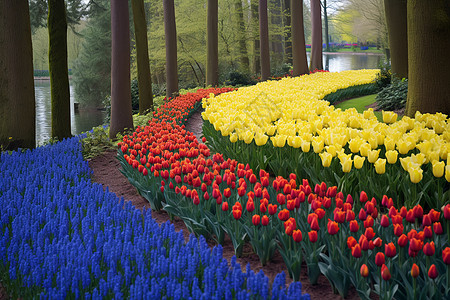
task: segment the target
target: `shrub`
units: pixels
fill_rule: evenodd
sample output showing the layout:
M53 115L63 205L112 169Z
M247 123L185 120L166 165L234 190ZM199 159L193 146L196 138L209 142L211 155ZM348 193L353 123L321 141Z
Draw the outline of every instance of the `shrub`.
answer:
M385 63L380 65L380 72L377 76L375 80L375 83L376 85L379 89L380 90L388 86L391 82L392 73L391 71L391 67L389 63Z
M408 83L407 79L400 80L394 78L389 86L386 87L376 96L376 100L378 108L384 110L396 110L400 109L405 108L407 96L408 88Z

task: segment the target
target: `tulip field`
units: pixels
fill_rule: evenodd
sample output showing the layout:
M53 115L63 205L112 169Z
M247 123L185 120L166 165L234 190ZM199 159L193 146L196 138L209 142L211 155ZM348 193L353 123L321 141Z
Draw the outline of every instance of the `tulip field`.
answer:
M266 82L236 90L226 89L200 90L196 93L180 96L166 103L154 113L154 118L118 143L118 155L124 174L149 202L154 210L164 209L171 215L180 217L199 240L212 239L221 244L227 235L232 241L236 256L240 256L244 245L249 242L263 265L270 261L276 251L281 254L290 276L297 282L302 268L306 268L310 282L314 284L322 273L327 278L335 292L345 297L352 285L363 300L376 293L380 299L440 299L450 297L450 205L449 201L450 159L450 129L447 116L416 113L415 118L402 117L399 121L393 112L383 112L383 122L378 121L370 109L361 114L352 109L341 111L322 99L329 94L349 88L356 89L371 83L377 74L374 69L336 73L321 73ZM204 109L204 138L199 142L183 125L187 117L201 105ZM129 234L136 240L136 231Z

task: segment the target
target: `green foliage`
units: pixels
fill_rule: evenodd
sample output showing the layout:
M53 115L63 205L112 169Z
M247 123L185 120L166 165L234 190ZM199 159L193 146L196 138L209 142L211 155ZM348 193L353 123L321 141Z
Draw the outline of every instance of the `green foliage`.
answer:
M391 71L391 67L389 63L385 63L380 66L380 72L377 76L375 80L375 83L379 90L380 90L388 86L391 82L392 73Z
M92 132L87 132L87 137L81 140L82 147L82 151L84 159L90 159L99 155L107 150L115 148L115 142L109 139L109 127L99 126L93 128Z
M376 100L378 108L384 110L396 110L405 108L406 104L408 88L408 80L406 79L401 80L393 78L391 84L378 93Z
M85 39L83 43L78 57L74 63L73 70L73 80L78 101L84 105L95 106L99 107L107 96L110 94L111 84L111 56L110 3L106 0L100 0L91 5L90 17L82 33Z
M326 95L322 100L329 101L331 105L332 105L339 101L352 98L354 97L373 94L377 92L378 89L376 85L371 83L369 84L359 85L350 87L345 89L337 90L336 92Z
M249 75L238 71L231 71L225 75L224 81L226 85L235 86L244 86L256 84L256 82L255 81L251 79Z

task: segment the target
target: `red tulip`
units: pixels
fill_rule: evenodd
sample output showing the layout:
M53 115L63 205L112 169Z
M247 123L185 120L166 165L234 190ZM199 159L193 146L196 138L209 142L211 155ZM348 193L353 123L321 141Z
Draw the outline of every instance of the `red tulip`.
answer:
M432 279L433 279L437 278L438 274L437 268L436 268L435 264L432 264L429 269L428 274L428 276Z
M360 273L362 277L368 277L369 273L369 270L366 264L362 264L362 265L360 269Z
M368 200L368 196L367 195L363 190L360 194L360 202L364 203Z
M414 212L411 208L409 211L408 209L406 216L406 220L411 223L414 223L415 221L415 217Z
M255 210L255 206L253 200L250 199L247 201L246 208L248 212L253 212Z
M319 221L320 220L325 216L325 210L322 209L322 208L318 208L314 211L315 213L318 217Z
M370 248L369 242L365 236L366 235L362 235L359 241L359 245L361 246L361 250L366 251Z
M436 222L434 223L433 224L433 229L436 235L442 235L443 233L443 231L442 226L440 222ZM450 234L449 232L448 234Z
M442 253L443 261L445 264L450 265L450 247L446 247L443 251Z
M427 238L431 238L433 236L433 232L431 228L431 226L425 226L423 231L424 233L424 237Z
M425 226L430 226L432 223L431 218L429 214L425 214L427 215L423 215L422 221L422 225Z
M385 264L383 264L381 270L381 275L383 280L387 281L391 279L391 274L389 270Z
M228 211L229 207L228 202L223 202L221 207L222 209L222 211Z
M348 222L352 222L350 221L355 220L355 212L353 210L349 209L347 210L346 211L346 221ZM345 209L345 204L344 207Z
M417 278L419 276L420 270L419 272L419 267L414 263L411 269L411 275L413 278Z
M372 227L368 227L370 228L366 228L364 235L366 236L368 240L372 240L374 238L375 234Z
M450 204L446 204L448 205L444 206L443 210L444 212L444 217L446 220L450 220Z
M308 235L310 242L314 243L318 240L318 236L317 231L313 230L309 232L308 231Z
M375 257L375 264L380 267L385 264L385 256L382 252L378 252Z
M269 222L269 219L267 215L263 215L261 219L261 223L263 226L267 226Z
M352 255L352 256L356 258L360 258L362 255L361 248L359 244L357 244L351 249Z
M394 257L396 254L396 248L394 244L394 243L390 242L392 243L385 244L385 253L387 257Z
M347 245L349 249L352 249L357 243L356 239L352 236L349 236L347 239Z
M402 224L394 224L394 234L398 237L402 235L403 234L403 230L404 228Z
M199 205L200 201L198 195L194 197L193 198L193 204L195 205Z
M409 247L411 250L416 252L421 250L423 246L423 242L421 240L414 238L413 237L410 241L410 245Z
M382 239L379 237L375 239L373 243L374 243L374 247L381 247L382 243Z
M261 217L260 219L260 215L253 215L252 217L252 221L253 225L257 226L258 225L259 225Z
M362 207L361 209L358 216L361 221L362 221L366 220L367 216L366 212L365 211Z
M423 217L423 209L420 204L417 204L413 209L414 214L415 218L418 218L419 219Z
M400 247L405 247L407 245L408 241L408 237L404 234L402 234L399 238L397 242Z
M242 215L242 211L240 210L236 210L238 209L232 211L233 216L236 220L240 219L241 215Z
M383 215L381 218L380 225L383 227L388 227L389 225L389 219L387 215Z
M261 177L261 183L263 187L267 187L269 184L269 178L267 177Z
M359 225L357 221L356 220L352 220L349 225L351 233L352 232L357 232L359 229Z
M292 236L295 242L297 242L297 243L302 241L302 232L299 230L294 230L292 234Z
M265 203L261 203L260 206L260 212L262 213L266 213L267 209L267 207Z
M330 235L334 235L338 233L339 229L338 223L330 220L329 218L327 228L328 228L328 232Z
M432 222L435 223L433 222L438 222L440 218L440 215L441 213L433 209L431 209L428 215L430 216Z
M318 218L316 217L317 218L313 218L310 225L311 229L317 231L320 229L318 222Z
M346 213L339 209L334 212L334 221L336 221L338 223L344 223L345 219Z
M277 205L275 205L269 204L268 209L270 215L274 215L277 211Z
M429 256L433 256L435 252L435 245L433 241L432 241L428 243L426 243L423 247L423 251L425 255Z
M284 209L279 212L278 217L281 221L285 221L288 220L289 216L289 211L286 209ZM270 212L270 205L269 207L269 214Z

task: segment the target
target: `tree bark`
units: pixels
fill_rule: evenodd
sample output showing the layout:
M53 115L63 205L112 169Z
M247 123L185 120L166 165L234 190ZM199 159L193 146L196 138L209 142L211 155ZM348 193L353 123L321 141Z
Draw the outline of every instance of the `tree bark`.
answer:
M208 0L207 7L207 52L206 85L209 86L218 86L218 75L219 77L218 68L218 0Z
M129 19L128 1L118 0L111 0L111 35L112 39L111 64L111 113L110 130L109 135L111 139L115 138L118 133L122 133L127 129L133 129L132 107L131 100L130 67L130 42Z
M292 42L293 73L293 76L297 76L310 73L309 72L307 61L306 49L305 44L304 28L303 15L303 1L295 0L291 0L291 20Z
M237 18L237 29L236 33L238 37L239 58L242 71L247 74L249 73L249 61L247 47L246 42L247 38L246 35L246 31L244 23L244 16L243 11L242 0L235 0L235 11Z
M257 27L258 27L259 18L258 5L258 0L251 0L251 18L255 21L251 23L256 25L254 31L255 37L253 40L253 70L252 70L255 75L259 74L261 70L260 69L261 65L260 60L260 48L259 31Z
M152 87L151 74L148 53L148 47L147 26L144 5L144 0L132 0L133 19L134 23L136 44L136 53L138 77L139 97L139 113L142 114L149 109L153 111L153 102Z
M67 26L66 9L64 0L48 0L48 18L47 22L49 37L49 70L51 89L52 125L52 137L61 140L71 136L70 96L69 91L68 69L67 56Z
M391 70L394 76L401 78L408 78L408 47L407 24L407 0L384 0L385 12L386 20L388 31L390 55L391 59Z
M407 7L408 37L408 92L406 108L406 115L413 117L417 111L424 113L434 113L439 112L450 115L450 97L448 91L450 80L450 60L448 56L448 49L450 49L450 2L447 0L431 0L427 1L419 0L408 0Z
M4 149L13 150L19 148L33 148L36 146L35 129L35 98L33 72L32 45L29 9L28 0L1 0L0 5L0 123L0 147Z
M166 96L167 98L175 96L178 94L178 77L177 54L177 41L176 26L175 17L174 0L163 0L164 14L165 41L166 49Z
M310 66L310 70L323 70L322 45L322 30L321 11L321 7L320 0L311 0L311 14L312 40L311 49Z
M260 42L261 76L262 81L268 80L271 74L270 69L269 41L268 26L267 0L259 0L259 15L260 37Z
M330 51L329 40L329 31L327 9L327 0L323 0L324 22L324 29L325 39L326 51L328 52Z
M281 66L285 59L284 58L285 54L284 49L284 33L280 34L278 32L274 32L271 36L271 62L277 69ZM283 25L282 12L282 5L280 0L271 0L271 4L270 8L271 12L271 25L277 28L282 28L284 29Z
M285 50L285 59L286 63L293 65L292 48L292 37L291 35L292 27L291 30L287 30L286 35L284 48ZM285 21L285 27L287 26L291 26L291 14L292 16L291 7L291 0L284 0Z

